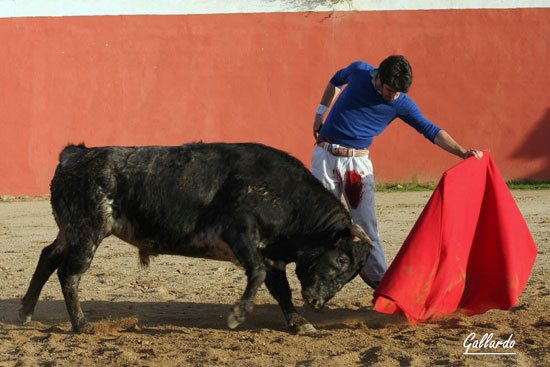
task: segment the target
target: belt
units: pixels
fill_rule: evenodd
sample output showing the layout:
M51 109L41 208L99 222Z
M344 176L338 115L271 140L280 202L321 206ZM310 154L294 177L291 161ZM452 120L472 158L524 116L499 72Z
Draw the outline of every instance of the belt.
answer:
M332 144L325 142L317 142L318 145L326 150L330 153L335 156L358 157L366 156L370 154L368 149L357 149L339 146L335 146Z

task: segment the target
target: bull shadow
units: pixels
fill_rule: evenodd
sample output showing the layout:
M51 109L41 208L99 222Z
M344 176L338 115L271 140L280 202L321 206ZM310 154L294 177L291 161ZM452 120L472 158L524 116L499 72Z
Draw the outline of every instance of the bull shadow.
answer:
M230 304L198 303L174 301L142 302L98 301L82 301L82 308L89 321L96 322L129 318L136 318L139 327L131 332L152 334L173 333L181 332L180 328L194 328L232 331L227 326L226 319L234 305ZM390 325L406 323L406 319L398 315L386 315L367 308L363 309L348 309L329 306L321 311L315 311L308 307L298 307L298 312L309 320L318 330L353 329L363 327L375 329L380 329ZM36 307L32 322L28 324L21 324L18 318L18 311L20 307L20 299L0 300L0 322L11 325L50 331L58 333L70 333L70 324L64 301L60 300L40 300ZM234 330L239 331L252 331L262 329L267 329L284 332L289 332L280 307L275 304L258 304L243 324Z

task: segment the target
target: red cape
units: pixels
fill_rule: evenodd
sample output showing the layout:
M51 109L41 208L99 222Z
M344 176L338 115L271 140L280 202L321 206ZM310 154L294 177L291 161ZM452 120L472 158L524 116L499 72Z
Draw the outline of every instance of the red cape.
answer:
M377 311L387 313L404 313L410 322L414 324L444 315L456 313L468 315L482 313L492 308L507 309L517 305L519 297L525 287L535 261L537 249L526 223L488 151L481 160L469 158L445 172L436 189L382 280L374 294L373 303Z

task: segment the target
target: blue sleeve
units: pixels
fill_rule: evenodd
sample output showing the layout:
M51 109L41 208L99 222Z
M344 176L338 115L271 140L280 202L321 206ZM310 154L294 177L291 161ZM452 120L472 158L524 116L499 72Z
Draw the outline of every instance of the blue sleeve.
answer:
M332 78L331 77L330 83L339 88L348 83L350 77L356 69L360 66L361 62L362 61L357 61L344 68L336 72Z
M435 139L441 128L434 124L426 118L413 100L405 96L406 97L403 104L403 108L399 111L398 116L400 118L416 130L433 143Z

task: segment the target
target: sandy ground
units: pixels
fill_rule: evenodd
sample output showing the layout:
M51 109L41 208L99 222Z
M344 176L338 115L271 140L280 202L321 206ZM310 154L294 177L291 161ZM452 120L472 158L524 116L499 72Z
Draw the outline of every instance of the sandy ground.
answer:
M493 310L481 315L467 317L451 316L415 326L407 323L403 316L379 314L372 307L372 291L358 277L347 285L322 312L315 312L303 307L299 292L300 287L290 264L288 271L298 310L319 329L316 333L301 335L289 334L280 309L263 286L256 300L257 306L246 322L235 330L228 330L225 321L231 307L240 296L245 284L243 271L229 263L171 256L154 257L149 269L141 269L135 248L114 238L107 238L98 249L91 267L83 277L80 294L84 311L90 320L96 322L91 334L73 334L71 330L57 277L53 275L44 288L32 322L23 325L18 322L17 311L42 249L55 238L57 231L47 200L0 202L0 366L262 366L469 366L550 366L550 191L514 191L514 195L538 246L538 256L530 280L518 306L509 311ZM430 192L377 193L378 213L387 259L391 261L429 198ZM494 333L494 340L506 340L513 333L515 355L464 355L464 340L473 331L479 340L484 333Z

